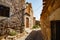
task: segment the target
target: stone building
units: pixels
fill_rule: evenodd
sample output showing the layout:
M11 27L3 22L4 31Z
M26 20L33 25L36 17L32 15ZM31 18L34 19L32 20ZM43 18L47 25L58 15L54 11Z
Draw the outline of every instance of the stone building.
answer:
M33 17L33 25L37 24L36 23L36 17Z
M35 17L33 17L33 26L37 25L40 26L40 21L35 19L37 18Z
M19 30L20 32L24 29L23 24L23 15L24 11L23 7L24 9L25 0L0 0L0 36L1 34L4 35L5 33L8 34L6 33L8 28L10 28L16 30L16 31Z
M60 0L43 0L43 8L40 19L41 29L42 27L42 32L44 35L44 40L56 40L56 27L59 28L60 22ZM59 29L58 28L58 30L59 30Z
M30 29L33 25L33 15L32 4L27 2L26 1L26 6L24 18L25 20L24 19L25 28L29 28Z
M38 20L36 20L35 25L41 26L40 25L40 21Z

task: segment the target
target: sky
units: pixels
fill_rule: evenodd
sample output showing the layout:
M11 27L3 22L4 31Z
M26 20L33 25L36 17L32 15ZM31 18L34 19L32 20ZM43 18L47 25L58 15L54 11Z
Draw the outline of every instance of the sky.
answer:
M26 2L32 3L33 13L34 13L34 17L36 17L36 20L40 20L40 15L42 11L43 6L42 5L42 0L26 0Z

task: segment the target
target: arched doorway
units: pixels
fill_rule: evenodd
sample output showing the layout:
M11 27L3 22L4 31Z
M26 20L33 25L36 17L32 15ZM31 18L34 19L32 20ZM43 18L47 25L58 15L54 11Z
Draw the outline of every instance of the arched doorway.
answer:
M29 28L29 18L26 18L26 28Z

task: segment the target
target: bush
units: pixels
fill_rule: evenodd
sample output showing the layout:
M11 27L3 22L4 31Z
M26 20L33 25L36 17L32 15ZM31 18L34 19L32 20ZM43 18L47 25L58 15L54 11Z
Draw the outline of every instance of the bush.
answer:
M16 31L13 30L9 32L9 35L12 36L16 35Z
M32 28L34 29L39 28L38 25L34 25Z

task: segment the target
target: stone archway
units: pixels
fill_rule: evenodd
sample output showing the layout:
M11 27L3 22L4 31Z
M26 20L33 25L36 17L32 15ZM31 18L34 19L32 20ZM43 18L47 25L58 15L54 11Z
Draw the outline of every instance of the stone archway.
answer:
M26 28L29 28L29 18L26 18Z

